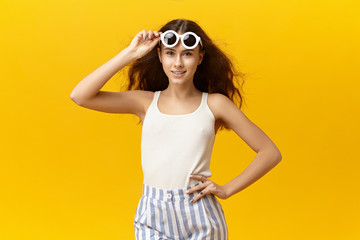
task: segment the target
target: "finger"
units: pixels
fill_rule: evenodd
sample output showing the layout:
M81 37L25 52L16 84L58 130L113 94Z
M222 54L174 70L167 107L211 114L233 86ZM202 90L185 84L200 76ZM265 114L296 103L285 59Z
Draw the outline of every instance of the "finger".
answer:
M160 35L161 34L157 31L154 31L154 33L155 37L159 37Z
M199 184L199 185L194 186L191 188L190 188L184 192L187 194L190 194L199 190L203 189L205 186L203 184Z
M152 38L154 39L150 39L149 46L151 48L155 47L158 43L160 40L160 38Z
M142 33L143 35L143 31L141 31L137 33L136 36L136 37L140 39L143 38Z
M208 179L204 176L200 175L190 175L190 178L196 179L202 182L204 182Z
M150 30L148 32L149 39L153 39L153 32L154 31Z
M204 189L206 187L207 187L208 184L207 183L204 183L194 186L186 191L185 192L185 193L190 194L196 191Z
M203 190L197 195L192 199L192 203L194 203L207 194L207 192L205 188L204 190Z
M160 33L156 31L151 31L150 29L149 34L149 39L154 40L160 40L161 34ZM152 33L152 34L150 37L151 32L150 34L150 30Z
M141 33L143 39L145 40L146 38L146 30L142 30Z

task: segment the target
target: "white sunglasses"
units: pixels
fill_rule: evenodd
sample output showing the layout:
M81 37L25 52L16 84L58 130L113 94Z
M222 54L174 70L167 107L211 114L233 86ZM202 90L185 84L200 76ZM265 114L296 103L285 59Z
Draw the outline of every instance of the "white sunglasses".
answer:
M199 36L192 32L187 32L181 35L180 35L176 32L173 30L168 30L161 34L161 43L162 43L167 47L171 47L176 46L180 38L183 46L187 49L194 49L200 42L201 47L203 47L201 39ZM160 41L159 44L160 46Z

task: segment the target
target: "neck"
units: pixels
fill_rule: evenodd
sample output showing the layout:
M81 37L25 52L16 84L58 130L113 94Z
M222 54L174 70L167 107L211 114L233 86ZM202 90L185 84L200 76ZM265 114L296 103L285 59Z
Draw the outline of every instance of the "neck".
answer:
M196 88L192 82L190 82L192 83L187 85L173 84L169 84L169 86L165 89L162 91L162 95L166 95L177 99L187 99L190 97L196 96L202 93Z

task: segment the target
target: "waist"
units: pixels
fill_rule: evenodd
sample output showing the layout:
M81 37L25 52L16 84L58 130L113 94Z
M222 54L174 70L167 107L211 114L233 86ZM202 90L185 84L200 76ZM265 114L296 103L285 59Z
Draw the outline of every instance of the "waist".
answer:
M160 188L156 187L143 183L143 196L145 196L149 198L156 199L161 201L182 200L187 199L191 199L195 196L194 192L190 194L185 193L186 191L187 190L195 186L200 184L202 182L198 182L196 183L191 185L187 187L181 188L170 188L172 189L166 188ZM201 190L198 190L197 193L201 192Z

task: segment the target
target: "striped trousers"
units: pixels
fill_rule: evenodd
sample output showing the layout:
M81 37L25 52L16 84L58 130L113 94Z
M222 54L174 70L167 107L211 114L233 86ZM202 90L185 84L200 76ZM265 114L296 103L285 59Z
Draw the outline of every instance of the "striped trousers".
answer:
M200 193L200 189L196 193L186 194L185 191L201 182L185 188L175 189L163 189L150 186L143 183L143 193L138 204L135 215L134 223L136 240L157 240L161 239L186 240L228 240L228 233L227 224L225 220L224 212L221 205L214 194L208 194L199 199L194 204L191 201L193 197Z

